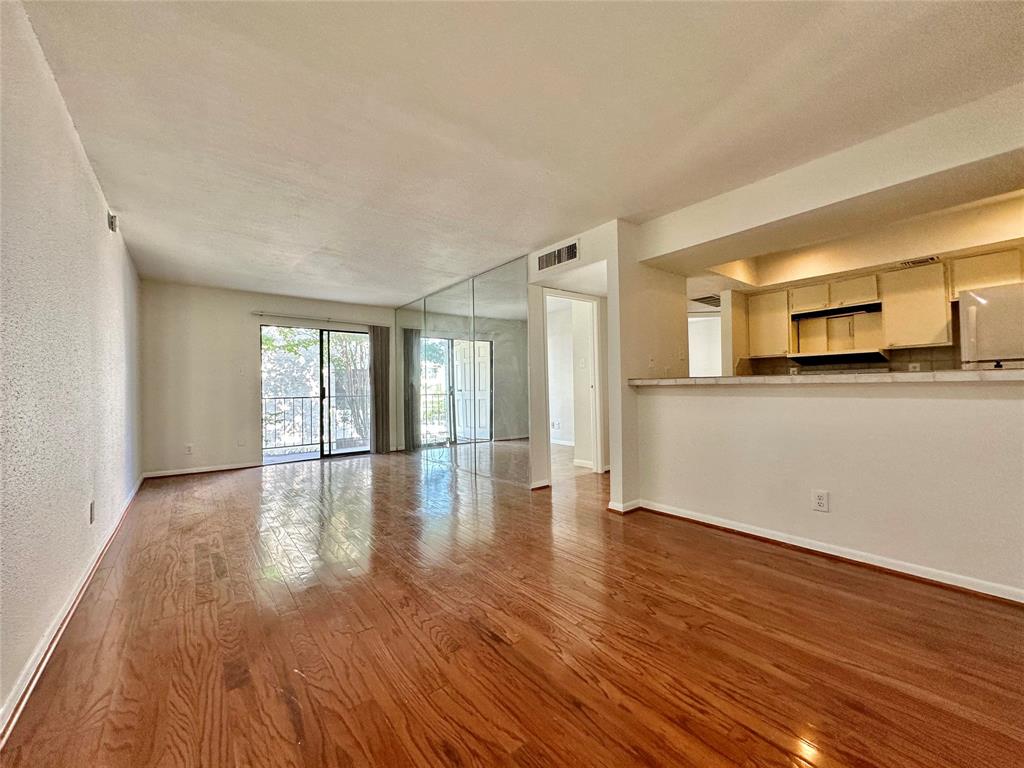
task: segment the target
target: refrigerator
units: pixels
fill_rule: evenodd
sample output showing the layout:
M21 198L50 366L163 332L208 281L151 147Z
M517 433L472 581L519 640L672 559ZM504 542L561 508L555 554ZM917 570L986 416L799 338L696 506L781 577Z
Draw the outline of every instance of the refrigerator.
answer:
M1001 368L1024 368L1024 282L1006 285L961 291L959 299L961 355L962 367L971 370Z

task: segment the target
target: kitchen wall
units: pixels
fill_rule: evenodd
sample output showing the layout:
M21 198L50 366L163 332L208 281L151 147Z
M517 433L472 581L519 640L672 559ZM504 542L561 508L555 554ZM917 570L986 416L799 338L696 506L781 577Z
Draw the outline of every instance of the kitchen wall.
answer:
M148 473L169 473L212 468L256 465L261 462L261 401L260 324L359 330L370 324L393 327L395 314L392 308L345 304L145 280L142 284L142 344L143 470ZM291 318L287 315L336 318L345 322L331 323ZM396 439L395 402L391 402L392 445ZM259 317L252 314L254 310L282 313L281 317ZM395 338L392 330L391 355L395 360ZM185 454L185 444L193 445L193 454Z
M638 389L640 493L645 506L1024 601L1024 391L1024 383L934 383L808 384L789 386L702 386ZM831 513L811 511L811 489L825 489L831 493Z
M0 169L0 193L3 197L0 338L2 420L0 424L0 639L0 727L6 721L140 480L139 435L138 279L121 235L107 229L107 205L21 4L0 4L3 31ZM95 522L89 523L89 503L95 502Z

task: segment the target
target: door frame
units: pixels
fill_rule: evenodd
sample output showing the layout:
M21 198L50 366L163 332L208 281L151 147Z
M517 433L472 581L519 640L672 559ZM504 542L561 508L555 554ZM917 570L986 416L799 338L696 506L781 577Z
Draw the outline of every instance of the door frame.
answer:
M369 330L331 329L319 328L320 340L320 458L366 454L370 453L370 448L349 451L337 452L325 451L325 446L330 445L334 439L327 439L326 428L329 424L325 424L325 412L329 410L329 400L324 373L330 362L330 333L336 333L359 334L367 337L367 344L369 344ZM373 382L368 369L370 407L372 411L373 397Z
M594 465L591 472L599 474L607 471L610 457L605 455L604 445L607 426L601 406L604 396L601 372L606 362L601 352L600 303L602 297L541 286L542 308L541 316L542 320L543 386L544 395L543 408L545 419L545 441L550 447L550 379L547 362L548 358L548 298L562 298L589 303L592 307L591 349L593 370L592 409L592 430ZM546 451L548 466L548 482L540 485L549 484L551 475L551 452L549 447Z
M260 429L260 465L267 465L263 453L263 429L262 388L263 384L262 369L262 359L263 351L262 336L264 327L291 328L318 332L319 362L318 372L319 386L319 417L320 439L318 455L293 459L292 462L317 460L334 457L356 455L364 455L370 453L370 449L340 453L330 453L324 451L325 440L324 417L326 394L324 371L325 333L336 332L369 335L369 327L365 325L344 323L331 323L339 327L322 327L323 319L309 318L313 322L307 323L295 322L306 318L252 312L262 319L257 325L260 362L260 413L259 417ZM293 322L263 322L262 318L278 318ZM373 395L373 382L371 377L370 384L371 408ZM283 461L274 463L291 463Z

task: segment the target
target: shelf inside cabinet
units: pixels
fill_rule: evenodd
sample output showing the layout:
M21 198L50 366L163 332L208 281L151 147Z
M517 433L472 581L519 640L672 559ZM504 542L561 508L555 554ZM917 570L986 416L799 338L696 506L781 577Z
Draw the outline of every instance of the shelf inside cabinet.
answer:
M819 317L827 317L861 313L880 312L882 308L881 301L873 301L857 304L851 304L822 308L811 310L795 311L791 313L792 320L808 319Z
M846 350L788 354L787 358L801 365L820 365L857 363L855 364L886 362L889 358L888 350L880 349L850 349Z

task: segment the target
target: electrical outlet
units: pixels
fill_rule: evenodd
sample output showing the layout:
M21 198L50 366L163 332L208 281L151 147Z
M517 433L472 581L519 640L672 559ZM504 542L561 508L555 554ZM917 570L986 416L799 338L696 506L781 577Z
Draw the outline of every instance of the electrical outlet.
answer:
M921 364L918 362L909 362L908 365L908 372L920 372L921 368Z
M92 525L95 521L95 501L91 501L89 507L89 524Z
M793 376L795 375L799 375L799 370L800 370L798 366L792 366L790 367L789 368L789 375Z
M193 452L193 444L190 443L185 445L185 454L190 456Z
M655 362L655 358L653 355L649 356L649 367L650 369L654 369L656 364Z
M830 512L829 499L829 492L826 490L814 490L812 493L812 510L820 512Z

